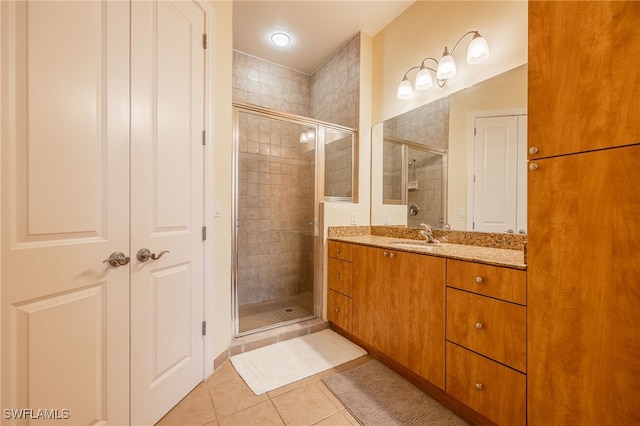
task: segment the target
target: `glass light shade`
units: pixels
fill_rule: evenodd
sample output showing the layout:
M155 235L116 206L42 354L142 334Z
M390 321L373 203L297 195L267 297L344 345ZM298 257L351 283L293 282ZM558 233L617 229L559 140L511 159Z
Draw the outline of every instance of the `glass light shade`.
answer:
M290 43L290 38L287 34L283 33L275 33L271 35L271 39L274 44L281 47L286 46Z
M442 58L438 64L437 71L437 78L441 80L447 79L455 76L457 71L455 61L451 56L445 48L445 53Z
M315 129L310 129L306 131L307 136L307 140L311 141L314 140L315 140Z
M401 100L406 100L411 98L413 91L411 84L411 82L405 77L400 84L398 88L397 94L397 98Z
M308 136L306 131L303 131L300 136L300 143L307 143L309 141Z
M433 82L432 77L429 70L426 67L422 67L419 71L416 76L415 83L415 90L425 90L433 86Z
M474 64L481 63L489 57L489 50L488 45L486 41L480 34L476 32L468 48L467 53L467 64Z

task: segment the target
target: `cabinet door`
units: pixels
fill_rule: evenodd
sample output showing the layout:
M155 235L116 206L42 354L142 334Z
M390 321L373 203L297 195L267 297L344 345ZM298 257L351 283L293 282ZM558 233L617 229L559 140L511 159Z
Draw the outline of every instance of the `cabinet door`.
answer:
M350 297L352 296L352 285L351 264L352 263L330 257L328 260L327 280L328 288L336 291Z
M526 370L526 307L467 292L449 288L447 292L446 336L448 340L523 372Z
M629 144L640 140L640 125L638 119L640 108L640 68L637 64L640 47L640 5L633 1L530 1L529 6L529 53L528 76L529 145L539 150L529 158L546 157Z
M534 161L539 169L529 173L530 217L528 280L528 425L571 424L592 424L607 425L640 424L638 398L640 370L640 264L638 260L640 251L640 169L637 163L640 158L640 145Z
M352 249L353 262L352 267L352 285L353 289L352 316L352 326L353 334L384 353L388 352L389 331L388 327L389 307L389 251L362 246L354 245Z
M332 322L337 326L350 333L352 330L351 323L352 319L352 299L330 289L327 293L327 319Z
M506 426L523 426L527 424L526 415L526 376L514 370L447 341L446 348L446 392L499 425ZM568 423L558 422L550 422L545 425L563 425Z
M445 288L445 259L434 257L401 252L395 252L393 257L389 259L390 274L389 347L389 355L402 364L444 390L444 356L445 343L444 320Z

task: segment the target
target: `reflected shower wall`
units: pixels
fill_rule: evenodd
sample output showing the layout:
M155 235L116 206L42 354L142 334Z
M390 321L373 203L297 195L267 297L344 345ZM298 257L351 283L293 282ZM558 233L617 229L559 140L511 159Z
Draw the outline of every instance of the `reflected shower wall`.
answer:
M315 143L300 143L300 135L310 127L249 112L239 112L237 124L237 180L236 289L238 332L242 333L271 326L275 324L313 316L314 268L315 160Z
M443 155L433 153L410 148L408 148L408 157L411 164L408 168L407 191L407 203L409 206L413 204L420 206L418 213L414 216L408 213L407 222L407 226L415 228L419 227L421 223L426 223L437 228L442 228L444 223L443 210L443 203L445 199L443 192L444 188L443 175Z

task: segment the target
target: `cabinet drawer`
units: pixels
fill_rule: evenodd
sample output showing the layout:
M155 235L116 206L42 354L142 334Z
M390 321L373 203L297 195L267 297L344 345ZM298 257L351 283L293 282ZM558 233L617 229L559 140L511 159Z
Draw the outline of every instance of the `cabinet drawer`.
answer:
M348 243L333 241L329 240L328 243L328 257L333 258L344 260L350 262L352 261L352 245Z
M328 258L328 266L327 281L329 289L331 289L350 297L352 296L352 263L333 258Z
M499 425L513 426L526 424L526 379L525 375L451 343L447 341L446 348L446 392Z
M337 326L350 333L352 332L352 299L332 290L328 290L327 297L327 319L332 322Z
M446 339L524 372L526 371L526 307L450 288L447 288L446 317Z
M449 259L447 262L447 285L453 287L524 305L526 305L526 271L462 261Z

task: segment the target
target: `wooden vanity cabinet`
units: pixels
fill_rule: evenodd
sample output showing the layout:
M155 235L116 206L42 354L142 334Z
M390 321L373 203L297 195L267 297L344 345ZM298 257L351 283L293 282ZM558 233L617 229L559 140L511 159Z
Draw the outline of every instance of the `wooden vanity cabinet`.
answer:
M353 334L433 384L444 390L444 289L445 259L398 251L354 245L352 249L353 263L352 275L353 285Z
M526 425L526 367L527 357L526 334L526 271L448 259L447 264L446 317L446 392L492 421L500 425Z
M327 319L342 329L348 332L352 332L352 274L351 251L351 245L345 243L333 241L328 241L328 251L327 282L328 286L327 299Z

